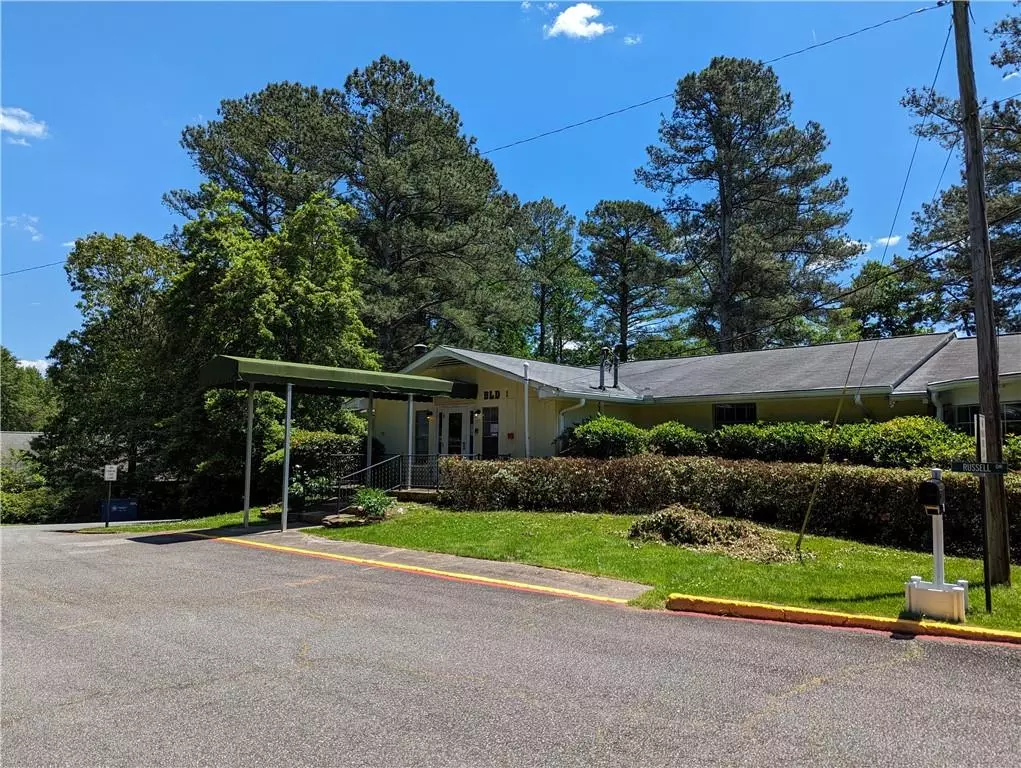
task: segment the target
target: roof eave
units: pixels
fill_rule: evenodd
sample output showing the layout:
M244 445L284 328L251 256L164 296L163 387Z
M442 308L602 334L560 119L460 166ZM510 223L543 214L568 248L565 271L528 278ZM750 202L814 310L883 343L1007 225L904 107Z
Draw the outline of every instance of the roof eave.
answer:
M881 396L890 394L890 387L884 385L877 387L864 387L860 389L831 388L808 390L790 390L763 392L755 392L662 397L652 397L651 401L656 404L714 402L732 402L823 397L831 397L845 395Z

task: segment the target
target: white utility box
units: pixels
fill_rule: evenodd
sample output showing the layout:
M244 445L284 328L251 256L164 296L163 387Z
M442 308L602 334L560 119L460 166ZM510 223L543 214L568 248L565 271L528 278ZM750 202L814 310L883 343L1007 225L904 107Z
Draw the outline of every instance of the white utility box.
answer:
M953 584L938 584L924 581L918 576L912 576L905 586L907 608L909 612L933 618L961 622L965 620L968 607L968 581L960 580Z

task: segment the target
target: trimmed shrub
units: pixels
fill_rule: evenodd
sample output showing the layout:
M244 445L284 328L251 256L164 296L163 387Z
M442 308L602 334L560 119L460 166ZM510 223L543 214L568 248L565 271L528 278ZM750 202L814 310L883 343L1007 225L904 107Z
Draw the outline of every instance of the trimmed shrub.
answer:
M929 476L925 470L884 469L855 466L806 464L777 462L733 461L711 458L670 458L649 454L607 461L588 459L540 459L494 462L450 460L441 464L443 490L440 502L457 509L512 509L626 513L651 512L676 503L696 505L708 513L752 520L766 525L798 530L821 470L821 484L808 530L816 534L843 537L876 544L922 550L931 546L931 523L915 501L919 482ZM953 473L943 476L948 495L945 528L948 553L974 556L981 552L982 511L976 478ZM1006 477L1007 502L1011 515L1012 557L1021 560L1021 474Z
M722 427L708 434L706 440L709 454L732 459L756 459L766 461L816 461L822 454L829 427L821 423L786 422L782 423L760 423L752 425L733 425Z
M568 451L574 455L603 459L633 456L643 452L648 448L649 436L647 431L629 422L601 415L577 425L568 433Z
M358 490L354 495L353 504L361 509L365 517L371 520L381 520L385 518L386 513L395 503L395 499L380 489L366 487Z
M658 425L649 430L649 446L654 452L667 456L697 456L706 454L707 448L705 435L689 427L678 422L666 422Z
M846 460L856 463L888 467L908 467L945 466L952 460L967 458L974 455L974 439L931 417L909 416L867 425L844 425L838 428L838 432L842 432L839 443L847 454Z

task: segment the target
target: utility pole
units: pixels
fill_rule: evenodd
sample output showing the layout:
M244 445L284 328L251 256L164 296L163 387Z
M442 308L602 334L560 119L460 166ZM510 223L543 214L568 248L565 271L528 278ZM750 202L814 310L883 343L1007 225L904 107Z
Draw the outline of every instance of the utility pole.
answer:
M984 155L969 28L969 1L953 0L953 15L961 111L963 118L965 168L967 185L969 229L978 361L980 411L985 417L985 461L1002 461L1002 420L998 389L998 353L992 294L992 264L986 212ZM981 481L984 485L989 577L993 584L1010 584L1010 562L1005 488L1002 475L981 475Z

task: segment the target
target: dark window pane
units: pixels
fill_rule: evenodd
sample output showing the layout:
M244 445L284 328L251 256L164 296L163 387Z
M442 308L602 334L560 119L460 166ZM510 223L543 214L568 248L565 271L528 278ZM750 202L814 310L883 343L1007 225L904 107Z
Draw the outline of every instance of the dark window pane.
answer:
M748 424L757 422L756 403L738 403L734 404L714 404L714 427L718 427L736 424Z

